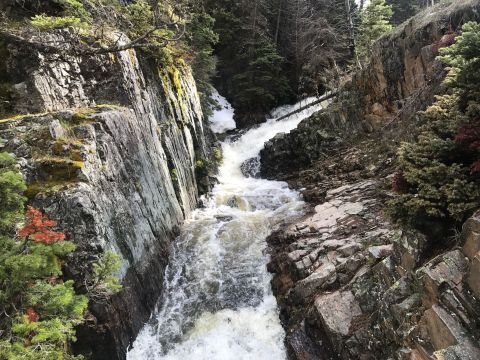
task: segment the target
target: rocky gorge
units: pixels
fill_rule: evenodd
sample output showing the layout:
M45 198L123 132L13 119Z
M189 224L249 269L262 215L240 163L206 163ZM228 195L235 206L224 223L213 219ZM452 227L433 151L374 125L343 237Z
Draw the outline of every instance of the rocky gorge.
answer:
M150 9L146 1L115 1L112 14L98 16L106 2L82 2L88 20L103 33L99 38L74 26L55 26L44 31L31 26L35 18L15 0L8 0L0 9L18 17L0 30L0 154L11 156L25 185L24 203L42 211L77 249L64 258L55 258L64 275L50 274L43 281L54 287L73 279L76 293L91 296L72 335L59 346L68 359L75 354L90 359L193 359L197 360L264 359L325 360L329 359L472 360L480 358L480 210L470 212L462 227L426 221L422 230L394 222L386 204L400 195L394 189L399 177L399 150L402 142L414 142L425 122L420 115L445 89L446 68L436 57L456 40L466 22L480 20L479 0L444 1L415 16L374 42L369 59L342 78L340 87L323 98L313 97L274 109L269 115L249 107L258 90L272 106L280 102L272 94L286 85L276 48L266 43L246 73L238 76L221 57L221 69L232 79L217 79L221 86L230 88L230 97L253 115L255 121L242 121L225 98L213 90L217 106L205 109L205 85L196 72L201 65L193 60L194 52L213 58L211 44L198 50L194 33L188 33L185 40L153 55L148 50L166 44L146 43L141 47L116 28L120 11L131 5L132 14ZM117 255L121 264L114 274L122 289L105 297L88 294L97 264L110 252ZM154 21L167 21L160 36L155 28L143 35L176 43L182 22L167 1L163 14ZM35 330L22 337L11 336L0 327L0 360L6 344L16 342L36 353ZM74 0L37 3L58 21L75 21L67 13ZM23 306L16 321L33 327L46 319L40 306ZM234 88L248 85L256 77L266 84L246 88L238 98ZM20 223L11 228L12 241L21 243ZM111 21L105 35L93 16ZM275 78L263 68L273 58ZM200 26L198 33L208 36L210 28ZM26 239L20 255L30 252ZM186 16L186 28L197 18ZM280 99L295 98L287 90ZM228 41L220 44L230 56ZM275 23L281 28L280 9ZM0 176L5 160L0 156ZM20 32L19 24L31 24ZM254 28L258 25L255 5ZM34 281L26 281L27 291Z
M478 343L478 245L478 213L468 219L460 233L453 236L430 229L430 233L399 227L392 223L386 212L385 203L394 196L391 184L396 165L396 149L400 141L408 141L415 135L416 121L412 114L425 108L439 91L444 73L435 57L438 47L448 44L450 34L466 20L478 20L479 4L476 0L438 5L436 12L415 17L398 28L394 33L379 40L372 52L376 55L366 69L356 73L329 107L299 124L291 133L278 135L267 144L261 154L261 171L266 177L285 180L293 187L300 190L310 205L310 212L299 220L286 223L268 238L272 259L267 268L274 274L272 285L279 302L282 322L287 332L286 341L290 359L477 359L480 355Z

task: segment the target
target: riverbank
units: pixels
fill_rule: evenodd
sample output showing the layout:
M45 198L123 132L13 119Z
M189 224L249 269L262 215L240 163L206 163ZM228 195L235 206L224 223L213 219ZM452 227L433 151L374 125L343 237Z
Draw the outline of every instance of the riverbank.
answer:
M268 238L272 255L268 268L274 275L272 287L280 305L282 322L287 332L286 345L291 359L318 359L473 360L479 358L480 279L479 275L480 223L476 195L465 187L449 188L448 177L433 166L462 166L465 159L454 158L438 144L443 142L455 145L458 141L456 133L445 135L446 124L435 123L442 135L436 137L426 131L437 118L427 116L434 113L448 120L454 117L435 103L435 94L445 94L444 69L435 57L451 30L461 34L463 22L478 19L478 0L439 4L430 12L413 18L376 43L370 65L354 74L329 107L304 121L290 134L280 135L266 144L261 156L261 172L268 178L286 180L291 187L300 191L310 206L309 214L297 221L285 221L281 229ZM450 205L456 201L461 204L463 200L444 199L437 191L447 188L453 197L465 191L465 201L474 204L455 222L447 215L432 216L431 204ZM404 209L414 221L397 216L398 223L392 224L387 201L394 198L403 200ZM418 171L414 176L405 169L418 160L409 170ZM411 211L417 204L425 213ZM414 147L417 153L408 152L408 146ZM467 165L465 172L476 175ZM422 147L424 141L433 147ZM459 176L451 180L460 183ZM456 156L462 152L451 150Z
M280 308L282 323L286 331L286 346L290 359L374 359L378 358L413 359L478 359L480 352L473 341L478 335L474 322L479 316L475 293L477 274L475 251L479 245L476 232L480 225L478 214L467 222L456 244L445 239L436 247L427 247L426 237L417 232L395 228L385 213L385 202L394 195L391 191L395 160L394 156L382 142L368 136L349 147L335 149L335 154L325 160L315 162L312 167L289 176L288 181L291 187L299 189L310 206L310 211L300 220L283 224L281 229L267 238L272 257L267 269L274 274L272 287Z

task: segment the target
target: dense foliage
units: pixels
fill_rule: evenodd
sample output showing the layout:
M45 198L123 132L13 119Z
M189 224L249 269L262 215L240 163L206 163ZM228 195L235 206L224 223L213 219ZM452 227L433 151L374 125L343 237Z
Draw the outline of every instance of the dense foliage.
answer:
M24 206L26 199L22 194L26 187L21 174L15 167L14 158L5 153L0 153L0 198L2 205L0 212L1 227L0 232L0 279L0 359L74 359L69 350L69 343L75 340L75 326L81 323L88 305L88 296L97 298L99 294L110 295L120 288L117 279L111 273L117 270L119 265L117 256L107 252L102 261L94 265L91 289L84 295L76 294L73 280L63 280L62 275L62 268L65 256L75 250L75 245L65 240L65 233L54 230L57 224L40 211L32 207L28 207L23 225L18 229L23 219Z
M416 142L402 144L399 154L401 176L397 176L397 181L404 181L407 185L399 188L399 195L391 202L391 213L395 219L418 226L428 220L442 219L447 223L463 222L480 204L480 24L471 22L464 25L461 35L457 36L455 43L449 47L440 49L440 60L450 68L445 83L448 90L446 94L438 97L436 102L420 115L425 123Z

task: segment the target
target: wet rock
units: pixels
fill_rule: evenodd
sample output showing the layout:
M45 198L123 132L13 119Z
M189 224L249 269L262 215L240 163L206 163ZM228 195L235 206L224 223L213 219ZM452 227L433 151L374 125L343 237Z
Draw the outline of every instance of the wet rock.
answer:
M243 175L247 177L251 177L255 178L259 177L260 173L260 160L259 156L252 158L245 161L241 166L241 170Z
M220 221L224 222L228 222L232 220L233 220L233 216L223 215L216 215L215 218Z

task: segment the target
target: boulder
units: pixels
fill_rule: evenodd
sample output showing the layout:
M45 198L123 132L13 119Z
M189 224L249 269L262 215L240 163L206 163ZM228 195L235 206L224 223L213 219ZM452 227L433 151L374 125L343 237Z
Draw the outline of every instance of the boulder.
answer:
M351 334L351 326L355 319L363 314L351 291L336 291L332 293L318 296L315 300L315 310L320 319L323 329L332 342L337 351L342 346L342 342Z
M480 249L480 212L477 212L465 222L462 228L462 239L464 244L462 250L465 255L471 260L472 260Z

